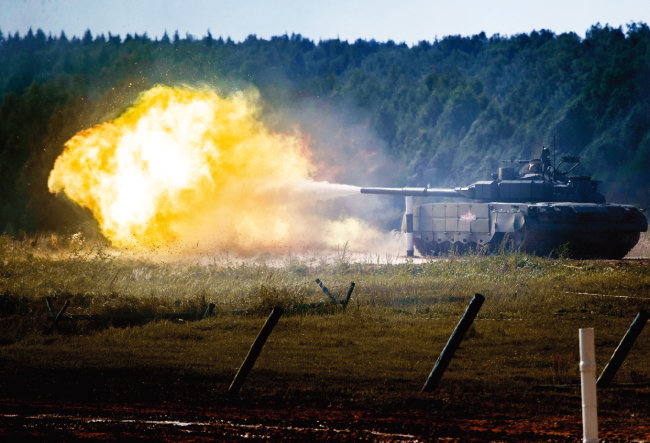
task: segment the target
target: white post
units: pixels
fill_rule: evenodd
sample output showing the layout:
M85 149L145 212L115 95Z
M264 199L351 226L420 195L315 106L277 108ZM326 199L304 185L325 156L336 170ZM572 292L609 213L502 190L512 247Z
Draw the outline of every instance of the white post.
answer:
M406 227L406 254L409 258L414 256L413 224L413 196L405 196L405 205Z
M581 328L579 331L580 355L581 386L582 404L583 438L583 443L598 443L597 409L596 386L596 369L594 339L594 328Z

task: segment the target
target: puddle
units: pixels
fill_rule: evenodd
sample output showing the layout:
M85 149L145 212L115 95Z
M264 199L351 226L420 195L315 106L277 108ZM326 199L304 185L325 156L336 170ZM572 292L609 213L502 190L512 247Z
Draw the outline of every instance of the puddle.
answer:
M238 423L227 420L201 421L155 420L142 420L131 418L86 417L74 415L50 414L21 415L16 414L0 414L0 420L15 421L20 421L23 428L38 429L40 423L45 431L55 424L75 423L74 430L84 433L83 424L88 424L91 429L97 425L106 427L105 431L110 432L111 427L131 426L164 427L178 428L182 431L187 430L195 434L216 435L230 435L245 439L269 439L281 436L305 436L317 434L326 434L337 435L357 439L362 437L391 441L404 441L415 442L420 440L415 436L408 434L387 433L369 429L343 429L331 428L322 424L312 427L269 425L254 423Z

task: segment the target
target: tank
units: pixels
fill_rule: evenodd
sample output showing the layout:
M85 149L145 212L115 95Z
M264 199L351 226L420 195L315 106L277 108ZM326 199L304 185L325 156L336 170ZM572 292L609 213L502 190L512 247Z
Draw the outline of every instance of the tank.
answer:
M599 183L588 176L578 174L579 158L564 156L556 166L551 165L549 148L543 148L541 158L510 161L488 180L476 182L465 187L449 188L361 188L361 193L374 194L402 195L406 197L406 208L401 229L406 232L407 255L414 256L413 245L423 255L437 255L450 252L518 250L539 255L558 255L584 259L619 259L625 256L639 240L640 233L647 230L647 220L642 210L632 205L606 203L604 197L598 190ZM445 197L444 202L413 204L413 197Z

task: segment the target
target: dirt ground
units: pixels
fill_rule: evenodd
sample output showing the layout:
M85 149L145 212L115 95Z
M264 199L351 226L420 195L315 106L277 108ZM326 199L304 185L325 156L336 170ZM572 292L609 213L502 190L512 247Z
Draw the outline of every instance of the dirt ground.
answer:
M337 408L316 409L312 408L271 409L226 407L197 411L181 406L163 405L159 408L150 409L142 405L106 405L102 406L78 405L66 402L48 403L28 403L3 400L0 422L0 435L7 440L30 440L67 441L81 439L101 439L118 440L129 438L148 440L213 440L263 439L312 440L355 440L410 441L443 439L453 441L488 441L575 440L579 433L579 422L575 418L562 416L549 417L545 416L521 421L492 415L474 419L432 417L428 414L400 411L389 417L379 417L364 410ZM611 436L626 438L629 433L609 434Z
M448 386L430 394L411 393L395 394L377 399L347 401L310 393L271 391L259 386L249 390L245 388L238 398L229 398L224 394L228 381L169 373L154 374L135 371L91 372L32 370L3 370L0 404L0 441L57 441L134 439L164 441L251 440L426 441L579 441L582 435L579 386L565 389L537 388L522 393L494 390L466 390ZM650 439L650 422L632 412L650 406L650 386L613 387L599 392L599 437L605 441L646 441ZM269 376L255 382L264 385L273 377Z
M579 411L571 415L542 415L517 418L508 418L498 411L490 410L475 419L440 415L423 411L395 411L388 416L364 410L335 407L321 409L300 407L278 409L225 406L202 409L189 408L185 405L164 404L156 408L144 405L92 405L67 402L25 402L2 399L1 403L0 422L0 437L6 441L70 441L87 439L100 440L115 440L132 439L178 441L227 440L271 440L414 441L579 441L581 437L581 425ZM605 441L644 441L650 436L650 424L609 418L600 422L600 437Z
M319 440L366 441L581 441L582 433L580 386L553 387L540 385L550 382L551 366L542 378L518 356L512 359L508 378L494 376L507 369L491 363L466 377L462 364L451 368L438 389L426 395L413 390L419 386L401 372L371 378L369 373L387 371L381 364L370 363L350 372L349 358L342 365L320 366L310 371L285 371L291 354L252 371L240 395L232 399L225 394L234 374L233 365L209 363L210 370L183 360L179 351L205 336L221 332L225 343L232 343L232 336L241 336L233 324L222 322L219 328L184 332L170 327L159 334L156 328L146 329L153 339L134 343L139 346L160 346L166 353L126 352L119 356L105 352L98 334L80 349L69 349L81 343L79 330L72 335L26 338L21 347L11 347L12 340L0 341L0 346L7 346L0 361L0 441L154 440L159 441ZM598 391L599 434L602 441L650 441L650 386L645 360L648 348L638 344L636 350L645 357L625 376L615 381L622 384ZM638 306L631 298L648 295L645 280L628 285L639 293L627 289L621 294L610 288L614 295L590 294L615 299L619 305L594 301L578 305L563 302L549 309L552 322L542 322L535 342L552 342L560 329L584 315L617 325L601 343L607 358L618 342ZM571 347L549 347L544 353L556 352L575 368L575 329L572 325ZM464 351L485 357L490 351L480 333ZM241 330L254 337L262 321L261 316ZM339 317L331 329L351 324L356 317ZM106 337L107 343L130 343L116 339L122 330L117 328ZM154 338L174 333L176 348ZM384 365L393 361L383 346L374 355L381 354ZM564 269L576 269L575 276L587 265L559 264ZM501 332L506 344L525 338L508 338L505 327ZM611 273L623 268L622 262L611 262ZM626 261L626 270L646 264ZM321 336L330 330L321 325L317 330ZM285 330L286 338L297 328ZM328 337L338 339L340 335L329 333ZM228 355L215 353L222 361ZM119 273L111 270L112 281ZM280 330L273 338L281 340ZM308 347L296 341L299 349ZM369 335L376 342L378 333ZM592 313L586 309L603 308ZM97 354L108 355L103 361Z

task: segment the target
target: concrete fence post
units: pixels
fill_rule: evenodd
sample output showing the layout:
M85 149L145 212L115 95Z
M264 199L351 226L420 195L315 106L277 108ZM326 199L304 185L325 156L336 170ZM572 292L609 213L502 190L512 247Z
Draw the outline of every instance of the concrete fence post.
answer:
M215 308L215 303L209 303L209 304L206 308L201 317L201 319L205 319L212 315L213 312Z
M579 332L580 356L581 388L582 405L583 439L583 443L598 443L597 409L596 384L595 374L596 370L594 338L594 328L581 328Z
M455 351L459 346L465 334L471 325L475 318L484 301L484 297L480 294L476 294L473 298L449 339L447 343L435 364L430 374L420 392L430 392L438 386L444 372L448 366L452 358Z
M63 306L59 312L58 312L54 318L52 323L48 329L48 333L49 332L53 331L56 327L58 323L63 316L70 303L70 300L66 300ZM48 304L49 306L49 302L48 300Z
M343 310L345 310L346 309L352 295L352 293L355 287L355 283L353 282L351 282L345 298L343 302L342 301Z
M609 386L619 368L622 364L637 338L640 334L648 320L649 316L648 312L642 310L637 315L613 354L609 362L604 369L597 381L597 387L601 388Z
M228 390L228 394L232 396L237 395L248 374L254 365L256 360L260 354L267 339L283 313L283 309L280 307L275 307L266 321L251 347L244 361L239 369Z
M315 281L319 286L324 293L329 297L332 303L337 303L337 299L333 296L329 290L322 282L318 277Z

